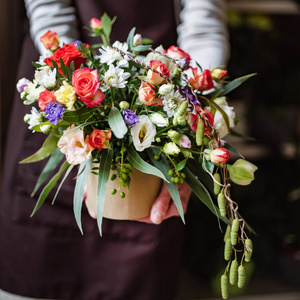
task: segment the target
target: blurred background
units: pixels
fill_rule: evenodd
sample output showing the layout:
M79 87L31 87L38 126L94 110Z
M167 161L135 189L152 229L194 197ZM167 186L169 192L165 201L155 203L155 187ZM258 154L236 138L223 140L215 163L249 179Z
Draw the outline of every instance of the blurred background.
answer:
M228 0L228 17L231 46L231 57L228 68L231 79L254 72L258 74L230 95L229 102L241 119L240 124L234 129L250 138L246 139L230 137L230 142L250 161L259 166L255 181L248 187L233 186L233 199L238 199L239 206L244 218L251 224L258 235L251 235L254 245L254 252L252 262L246 264L248 278L246 286L241 290L231 290L230 294L237 299L273 299L296 300L300 300L300 219L298 215L300 211L300 101L298 93L300 85L300 45L299 40L300 18L300 1L292 0ZM223 256L223 236L218 227L218 222L202 203L192 199L188 212L187 235L181 270L181 281L178 299L212 299L219 295L219 278L226 266ZM15 74L17 68L21 42L28 29L23 0L1 0L0 21L0 37L2 42L0 49L0 110L1 164L3 157L3 148L16 81Z

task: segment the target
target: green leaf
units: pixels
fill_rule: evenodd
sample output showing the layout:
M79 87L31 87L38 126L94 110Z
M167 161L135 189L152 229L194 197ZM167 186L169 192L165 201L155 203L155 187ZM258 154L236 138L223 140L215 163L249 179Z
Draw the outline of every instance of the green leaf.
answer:
M108 121L109 125L112 130L114 134L118 139L122 139L127 132L127 130L128 130L121 113L120 112L118 108L114 107L113 107L108 116Z
M229 220L225 217L220 216L218 207L214 204L212 199L208 191L204 185L200 181L196 179L195 175L188 169L190 168L186 168L185 167L184 172L186 174L186 178L185 180L189 186L190 186L197 198L203 202L218 218L222 220L226 223L229 224Z
M141 52L146 51L153 46L149 45L139 45L137 46L132 48L132 51L137 52Z
M227 142L223 145L223 149L224 148L239 156L244 159L243 155L241 153L228 143Z
M164 175L166 177L168 181L164 181L168 189L172 199L174 202L176 206L182 220L184 224L186 222L185 221L183 209L182 204L178 190L177 186L176 184L171 182L171 177L168 173L170 169L169 163L168 162L164 154L159 152L161 151L160 150L155 148L149 148L148 147L147 152L150 158L153 163ZM154 155L157 155L155 154L160 154L160 160L158 161L154 159Z
M112 20L107 14L108 13L104 13L101 18L102 26L102 30L105 36L105 41L102 42L107 43L106 46L108 46L109 45L110 35L112 29L112 25L113 25L116 19L116 17L115 16Z
M89 175L92 163L91 159L84 163L80 164L76 181L73 199L73 209L75 217L76 222L81 232L82 233L83 233L82 229L81 218L81 212L83 199L84 195L84 191L88 176Z
M160 170L148 163L143 160L135 150L133 146L130 146L128 149L127 154L127 158L128 160L135 168L144 173L153 175L159 177L164 180L167 181L168 181L165 176Z
M25 159L19 162L20 164L29 163L40 161L46 158L52 154L57 148L57 143L60 137L56 135L56 133L55 131L51 131L51 132L47 137L42 146L39 150L32 155Z
M65 112L63 116L63 120L73 124L80 124L84 123L88 120L91 120L96 118L97 117L93 116L93 112L95 112L99 109L96 107L86 107L84 106L74 111L69 111Z
M204 171L206 171L206 170L210 172L211 173L215 172L214 171L215 165L210 161L206 159L204 159L203 163L202 167L203 166Z
M64 157L65 155L57 148L52 154L44 168L41 173L37 181L33 191L31 195L31 197L33 197L37 191L46 180L49 176L54 170L58 165Z
M65 161L62 165L59 170L52 178L49 182L44 188L41 193L39 197L32 213L31 216L32 217L42 205L46 199L48 195L54 187L64 171L69 167L69 163Z
M187 158L183 160L178 163L176 167L176 171L181 171L185 166L187 162Z
M131 47L132 49L134 39L135 33L136 28L134 28L136 27L132 28L128 36L127 41L128 47L128 51L131 51Z
M105 199L106 188L110 173L110 169L113 157L113 151L110 149L103 149L101 152L98 181L97 192L97 222L100 234L102 237L102 226L103 210Z

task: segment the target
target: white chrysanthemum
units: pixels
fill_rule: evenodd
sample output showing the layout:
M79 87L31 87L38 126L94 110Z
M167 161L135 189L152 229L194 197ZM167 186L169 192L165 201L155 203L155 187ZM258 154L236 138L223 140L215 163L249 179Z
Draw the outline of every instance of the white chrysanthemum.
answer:
M41 92L45 91L45 88L42 86L40 86L36 88L37 84L38 84L36 80L33 80L33 82L29 82L27 86L24 87L24 91L26 94L26 98L23 103L26 105L29 105L38 100L39 96Z
M164 49L162 46L158 46L160 47L155 48L156 53L152 52L149 52L143 61L146 65L149 65L150 61L153 60L159 61L165 64L166 64L167 67L170 73L170 78L172 78L172 75L174 71L176 68L176 64L174 63L170 60L165 57L166 56L160 55L163 54L164 53ZM159 53L157 53L158 51ZM160 52L161 54L159 54Z
M126 84L127 84L127 80L130 76L130 73L126 72L124 72L124 70L111 64L108 69L103 76L102 76L105 83L103 87L104 90L108 89L111 87L121 88L125 88Z
M164 106L163 108L166 112L168 116L169 117L170 117L174 116L180 105L185 99L186 98L183 98L179 92L180 91L172 91L172 92L164 96L164 100L162 102Z
M47 89L49 89L53 88L56 84L56 75L57 71L54 67L53 71L49 66L45 66L35 71L35 78L38 84L42 86Z
M41 55L39 58L39 59L36 63L42 66L46 66L47 64L43 61L47 58L53 55L53 52L51 50L47 49L44 54L45 55Z
M31 129L35 126L38 125L43 122L43 113L39 112L35 107L32 107L31 112L30 114L26 114L24 117L24 121L29 125L28 128Z
M105 63L109 65L110 65L114 62L117 61L117 65L123 67L128 67L128 62L129 58L125 56L124 58L117 50L115 50L108 46L101 46L103 47L99 49L101 54L100 57L99 55L101 63ZM112 45L112 46L121 50L126 53L128 51L128 47L127 43L122 44L121 42L117 41Z

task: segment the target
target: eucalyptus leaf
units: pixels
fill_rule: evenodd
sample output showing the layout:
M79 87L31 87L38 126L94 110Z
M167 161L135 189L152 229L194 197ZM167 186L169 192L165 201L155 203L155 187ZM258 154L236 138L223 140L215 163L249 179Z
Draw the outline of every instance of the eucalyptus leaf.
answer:
M74 191L73 202L73 209L75 217L76 222L81 232L83 234L81 220L81 216L82 204L84 195L84 191L88 176L89 175L92 163L92 159L88 160L84 163L80 164L77 177Z
M44 188L41 193L38 199L31 215L31 217L35 214L42 205L46 199L48 195L54 187L64 171L69 167L69 163L68 162L64 162L57 173L56 173Z
M53 130L50 133L47 137L42 146L39 150L32 155L25 159L19 162L20 164L29 163L40 161L50 156L57 148L57 143L60 137L56 134L57 132Z
M108 116L108 121L109 125L112 130L114 134L118 139L122 139L125 135L127 132L127 127L125 123L122 115L118 108L114 107L113 107L110 112Z
M215 165L210 161L206 159L204 159L203 164L203 169L206 171L207 170L211 173L215 172L214 171Z
M136 28L134 28L136 27L132 28L128 36L127 41L128 47L128 51L131 51L133 45L134 39Z
M223 146L224 148L239 156L244 159L244 156L236 149L231 145L230 144L226 142Z
M54 170L58 165L64 157L65 155L61 152L59 148L57 148L52 154L44 168L41 173L37 181L33 191L31 195L31 197L33 197L37 191L46 180L49 176Z
M187 158L183 160L178 163L176 167L176 171L181 171L185 166L187 162Z
M146 51L153 46L149 45L139 45L137 46L132 48L132 51L137 52L141 52Z
M110 149L103 149L101 152L98 180L97 193L97 222L99 231L101 236L102 236L102 227L103 209L105 200L106 188L110 173L110 169L113 158L113 151Z

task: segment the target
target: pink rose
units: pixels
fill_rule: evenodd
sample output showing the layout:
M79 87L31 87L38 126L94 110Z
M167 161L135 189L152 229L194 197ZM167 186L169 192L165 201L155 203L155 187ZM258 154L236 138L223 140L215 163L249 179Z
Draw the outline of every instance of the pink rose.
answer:
M102 27L102 23L101 20L100 20L96 18L92 18L90 21L90 27L93 29L100 29Z
M59 38L56 32L53 32L49 30L40 38L40 40L43 44L45 48L53 51L57 49L59 45Z
M161 98L155 98L155 94L154 87L150 84L142 81L139 90L139 100L144 104L150 106L156 105L160 105L163 106L162 101L164 100Z
M228 150L224 148L218 148L213 150L212 150L210 154L210 159L212 163L219 164L223 164L227 162L230 156Z
M198 90L200 91L204 91L209 90L214 87L213 81L210 70L207 69L202 72L203 73L198 74L197 72L197 68L192 68L193 75L189 80L193 88Z
M153 69L157 71L168 78L169 78L170 74L170 73L166 65L163 63L159 61L153 60L151 60L149 66ZM154 72L151 70L149 70L147 74L148 76L148 78L151 84L159 85L165 83L166 81L166 79L165 79L158 74Z
M176 46L172 46L165 50L165 53L169 56L174 59L186 59L188 69L189 65L191 59L190 55L186 52L184 51L180 48Z
M92 70L86 67L85 68L76 70L72 76L72 85L74 88L75 92L79 97L81 101L85 103L89 107L93 107L98 105L102 102L105 97L103 93L100 89L100 83L97 70Z
M41 110L44 111L46 110L46 106L51 102L57 102L56 99L55 94L54 96L54 91L50 91L46 90L42 92L41 92L38 99L38 105Z
M88 143L88 136L84 141L84 134L82 129L73 130L75 127L75 125L72 125L64 131L64 135L60 138L57 144L61 152L65 154L67 162L74 165L80 164L91 158L91 152L95 149Z
M109 148L109 139L110 139L112 135L111 130L104 130L94 129L90 136L89 137L89 144L94 148L101 150L105 148Z

